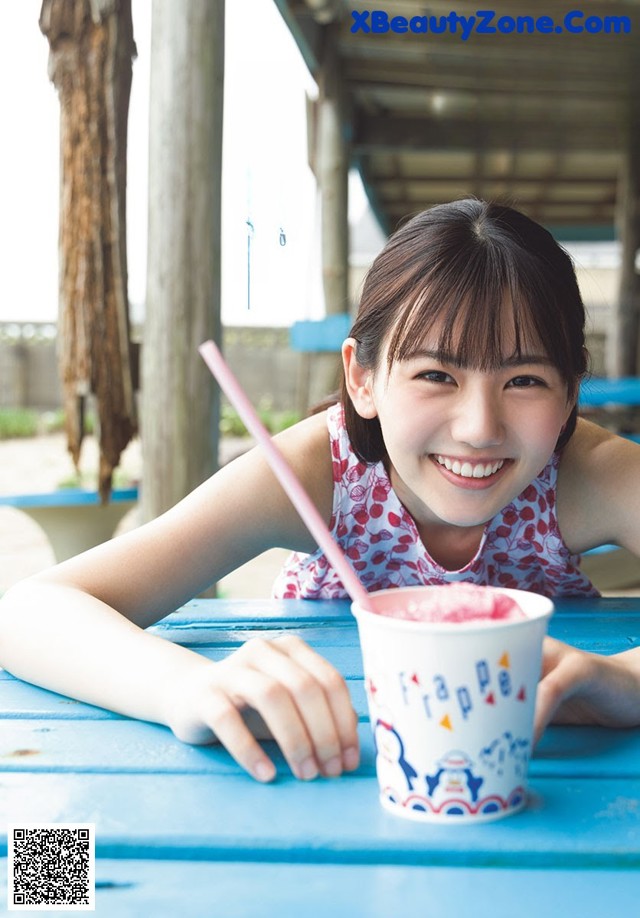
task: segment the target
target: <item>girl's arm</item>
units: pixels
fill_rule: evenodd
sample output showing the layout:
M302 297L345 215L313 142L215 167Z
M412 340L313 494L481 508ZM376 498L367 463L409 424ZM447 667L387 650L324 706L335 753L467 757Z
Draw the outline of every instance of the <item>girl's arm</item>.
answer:
M640 558L640 445L617 435L583 419L579 419L576 431L563 451L559 470L558 487L558 522L566 544L574 553L581 553L599 545L611 543L621 545Z
M614 435L582 419L562 456L558 486L558 521L566 543L572 551L579 553L602 544L619 544L640 558L640 445ZM536 737L540 735L549 722L627 727L640 725L640 647L609 656L584 652L552 639L545 641L542 677L538 689L536 716Z
M356 719L344 681L332 667L300 640L289 637L272 642L252 641L221 663L212 663L197 653L143 631L236 567L270 547L279 546L312 552L316 546L259 452L254 450L225 467L172 509L150 523L14 586L0 601L0 664L18 677L54 691L134 717L165 724L182 740L201 744L219 738L243 767L264 781L274 776L274 767L244 723L243 712L254 708L282 749L295 774L306 779L317 773L336 774L357 764ZM325 519L330 519L332 482L328 437L324 416L316 416L279 435L278 444L310 493Z
M640 725L640 647L609 656L584 652L554 639L546 638L544 646L542 676L538 689L536 703L535 740L537 742L548 723L595 725L614 727L631 727Z

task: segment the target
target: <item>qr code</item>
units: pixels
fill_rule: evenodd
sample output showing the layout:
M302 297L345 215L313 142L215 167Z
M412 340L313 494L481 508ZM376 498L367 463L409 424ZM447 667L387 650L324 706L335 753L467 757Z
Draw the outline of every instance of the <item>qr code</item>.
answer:
M8 910L64 910L95 911L95 824L44 823L24 825L8 825Z

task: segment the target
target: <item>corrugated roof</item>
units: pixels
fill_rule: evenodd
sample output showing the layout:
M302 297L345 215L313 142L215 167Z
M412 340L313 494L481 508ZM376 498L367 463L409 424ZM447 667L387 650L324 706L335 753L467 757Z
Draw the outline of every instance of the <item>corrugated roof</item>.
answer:
M407 216L431 205L467 195L506 200L557 232L560 237L610 238L615 214L618 177L624 152L639 135L640 4L637 0L573 4L535 0L494 3L493 34L478 34L478 2L387 0L377 10L379 31L373 32L375 5L359 0L275 0L315 76L330 44L335 49L345 104L343 126L378 219L388 232ZM463 21L445 17L475 17L474 31L463 40ZM446 28L443 34L423 34L411 29L426 27ZM391 30L393 18L397 29L407 23L404 33ZM573 9L573 20L563 19Z

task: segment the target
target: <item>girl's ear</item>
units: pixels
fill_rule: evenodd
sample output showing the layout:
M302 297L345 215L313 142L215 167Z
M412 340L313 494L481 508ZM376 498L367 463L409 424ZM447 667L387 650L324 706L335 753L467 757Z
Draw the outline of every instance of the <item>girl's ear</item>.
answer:
M344 370L344 374L347 391L358 414L365 419L370 419L378 416L372 393L373 381L373 371L361 367L356 358L356 339L347 337L342 346L342 355Z

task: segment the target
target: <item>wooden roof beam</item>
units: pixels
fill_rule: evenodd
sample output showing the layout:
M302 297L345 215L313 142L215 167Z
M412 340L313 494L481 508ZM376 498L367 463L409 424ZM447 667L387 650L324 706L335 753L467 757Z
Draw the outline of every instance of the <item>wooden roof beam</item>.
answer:
M466 180L466 176L441 174L426 175L422 178L417 178L402 176L402 180L418 190L423 186L425 190L439 183L446 184L460 183ZM592 176L581 178L573 176L565 178L560 176L555 176L553 180L554 185L577 187L597 187L604 183L615 182L615 176L610 173L598 177ZM533 176L521 177L511 171L507 174L493 175L489 173L485 173L483 180L488 183L513 183L523 186L537 187L545 180L544 176ZM387 185L393 185L398 179L391 176L378 177L375 172L375 166L369 170L369 179L375 183L379 193L384 194Z
M486 150L512 149L516 134L518 150L547 152L551 149L586 152L617 151L620 141L616 124L601 126L601 130L595 135L590 124L557 125L541 121L525 121L514 123L484 121L480 124L462 119L391 117L358 113L355 118L353 141L354 150L358 153L417 151L471 150L480 145Z

